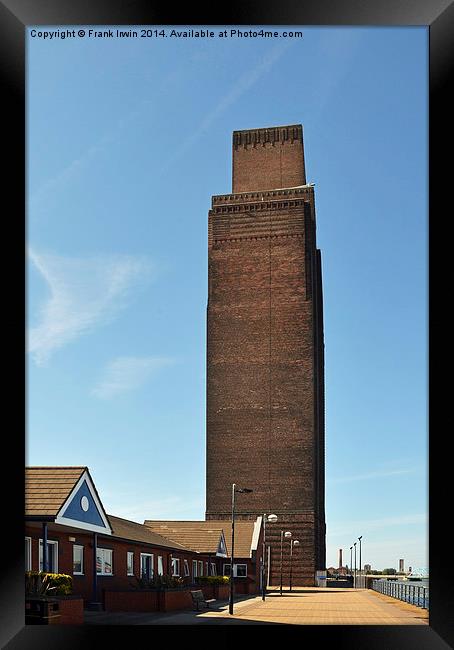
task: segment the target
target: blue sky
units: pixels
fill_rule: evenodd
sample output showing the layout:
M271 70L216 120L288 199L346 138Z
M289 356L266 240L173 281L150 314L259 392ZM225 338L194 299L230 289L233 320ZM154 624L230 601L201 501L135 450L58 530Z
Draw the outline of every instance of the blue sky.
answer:
M27 465L88 465L108 513L141 521L146 518L203 519L205 506L205 363L207 280L207 215L212 195L231 191L231 135L233 130L302 122L308 182L315 182L318 245L322 252L325 326L327 566L336 566L340 547L348 564L352 542L363 535L362 560L378 568L397 567L399 558L412 567L427 566L427 451L427 28L302 28L304 38L222 39L210 39L41 39L28 36L27 131L27 310L28 314L27 395Z

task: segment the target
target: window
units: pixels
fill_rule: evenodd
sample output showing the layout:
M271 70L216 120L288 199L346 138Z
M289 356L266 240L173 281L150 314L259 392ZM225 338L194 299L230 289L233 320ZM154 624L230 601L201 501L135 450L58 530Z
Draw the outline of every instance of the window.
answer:
M140 569L141 577L150 580L153 576L153 554L141 553L140 556Z
M163 575L164 571L163 566L163 558L162 556L158 556L158 575Z
M25 571L31 571L32 569L31 545L31 538L29 537L25 537Z
M112 549L96 548L96 567L98 575L112 575L113 573L112 567L113 553Z
M134 574L134 552L128 551L127 554L127 575L129 576L133 576Z
M83 562L83 555L84 547L80 545L73 545L73 575L83 575L84 571Z
M235 577L247 577L247 565L245 564L235 564L234 567L234 573Z
M203 561L199 561L199 570L198 574L199 576L203 576L204 575L203 572Z
M47 540L47 556L48 562L47 573L58 573L58 541ZM41 538L39 541L39 570L43 572L43 541Z
M215 563L211 563L211 574L212 576L216 576L217 574L216 569L216 565Z
M190 575L189 567L189 563L188 560L184 559L184 576L186 577Z
M172 558L172 576L180 576L180 560L177 558Z
M234 577L247 577L247 565L245 564L234 564ZM223 567L223 575L226 576L230 576L230 571L231 565L229 564L224 564Z
M197 562L198 561L194 560L192 562L192 576L193 578L197 577Z

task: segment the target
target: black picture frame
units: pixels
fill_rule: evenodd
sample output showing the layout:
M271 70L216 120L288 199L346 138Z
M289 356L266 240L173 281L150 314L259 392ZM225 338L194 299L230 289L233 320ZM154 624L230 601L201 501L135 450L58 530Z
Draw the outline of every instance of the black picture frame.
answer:
M23 353L25 330L25 268L24 243L26 239L25 201L25 76L26 68L25 29L31 25L115 24L148 25L227 25L426 26L429 31L429 195L428 216L430 273L429 278L429 432L428 443L430 468L429 491L430 514L429 535L430 596L430 626L275 626L281 643L328 644L355 649L440 648L454 647L454 597L449 583L450 547L445 528L451 509L451 458L444 447L444 441L450 438L450 377L452 370L448 308L450 295L445 282L452 277L447 229L451 217L450 138L452 134L452 105L448 99L450 73L453 65L454 33L454 8L452 0L415 1L401 0L317 0L298 4L288 0L272 3L235 2L206 8L201 6L162 7L145 0L81 0L4 0L0 5L0 40L4 114L3 149L5 159L3 201L12 205L4 214L8 255L4 271L8 362L7 386L9 391L8 406L4 419L8 424L4 429L2 523L3 541L8 543L1 575L0 618L0 643L10 649L41 648L85 648L116 644L124 634L127 644L156 643L155 632L143 627L24 627L23 548L24 463L26 448L26 379ZM202 642L203 626L182 629L168 626L165 632L165 644L173 634L198 634L194 639ZM227 636L232 628L243 637L244 628L226 626ZM220 638L218 627L213 640Z

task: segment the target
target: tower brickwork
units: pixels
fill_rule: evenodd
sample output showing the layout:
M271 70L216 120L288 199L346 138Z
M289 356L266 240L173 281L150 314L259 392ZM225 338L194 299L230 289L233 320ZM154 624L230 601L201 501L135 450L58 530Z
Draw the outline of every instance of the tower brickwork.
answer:
M302 129L301 124L233 132L233 193L213 196L208 223L209 272L207 322L207 432L206 519L225 519L231 516L231 484L252 488L253 493L237 495L236 518L253 518L265 513L278 515L278 522L267 525L267 542L271 543L271 584L278 584L280 575L280 530L289 530L301 544L293 550L292 581L294 585L314 585L316 570L325 569L324 457L324 357L321 258L316 242L314 186L306 183ZM289 544L288 539L284 543L283 577L288 576Z

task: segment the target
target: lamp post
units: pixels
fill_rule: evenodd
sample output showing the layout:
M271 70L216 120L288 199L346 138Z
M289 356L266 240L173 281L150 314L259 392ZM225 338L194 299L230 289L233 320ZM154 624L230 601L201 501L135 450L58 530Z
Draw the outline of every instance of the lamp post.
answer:
M356 560L356 546L357 542L354 542L354 588L356 588L356 567L357 569Z
M290 561L289 582L289 590L292 591L292 561L293 547L295 547L299 545L299 540L290 540Z
M268 514L270 515L263 514L264 529L263 536L262 559L262 600L265 601L266 589L266 569L265 565L266 553L266 522L273 523L277 521L278 517L274 514Z
M291 538L292 534L289 530L284 533L282 529L281 532L281 547L280 568L280 594L282 597L282 590L283 568L283 541L284 537L287 538Z
M353 546L351 546L350 549L351 554L350 557L350 575L352 575L352 566L353 568L352 559L352 552Z
M361 557L361 544L362 536L360 536L358 537L359 543L359 563L360 577L361 575L362 568ZM362 587L363 588L365 587L365 583Z
M238 488L234 482L232 485L232 517L231 540L231 553L230 576L230 585L229 608L229 614L233 615L233 598L234 592L233 588L234 576L234 533L235 511L235 493L250 493L254 490L247 488Z

